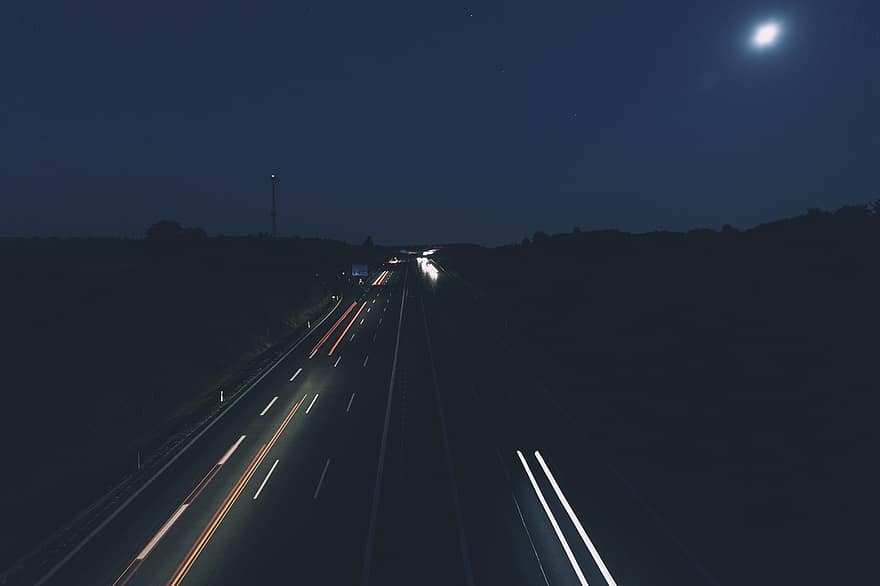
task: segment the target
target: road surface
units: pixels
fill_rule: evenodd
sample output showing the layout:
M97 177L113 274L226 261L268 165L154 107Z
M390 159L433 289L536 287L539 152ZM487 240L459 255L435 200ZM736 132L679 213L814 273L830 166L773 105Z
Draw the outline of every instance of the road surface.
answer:
M376 275L371 286L348 291L335 311L78 551L43 579L44 584L341 584L348 585L443 584L707 584L711 580L607 465L607 454L595 454L585 431L564 418L542 384L541 365L507 342L504 325L468 287L428 259L394 265Z

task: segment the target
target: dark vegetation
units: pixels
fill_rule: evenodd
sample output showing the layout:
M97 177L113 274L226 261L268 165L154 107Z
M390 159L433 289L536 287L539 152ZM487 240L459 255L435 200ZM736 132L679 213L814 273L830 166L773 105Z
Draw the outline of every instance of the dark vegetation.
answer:
M871 558L866 545L875 541L869 519L876 518L878 431L877 341L880 328L880 206L847 206L833 213L818 211L740 231L733 228L638 234L602 231L549 235L540 232L519 244L490 249L462 245L443 248L438 260L476 286L525 339L567 373L568 379L556 389L561 402L577 414L610 462L640 488L711 569L725 564L712 553L722 544L737 552L740 567L721 572L750 582L759 567L763 583L785 583L785 568L806 562L801 558L810 551L826 556L809 566L822 575L854 576Z
M381 253L337 242L311 239L207 238L200 229L185 229L172 222L160 222L147 231L148 240L88 239L0 239L0 264L3 268L0 343L3 359L3 402L0 411L0 439L5 447L0 554L0 570L137 467L138 450L145 460L166 438L192 422L192 415L218 399L218 389L230 384L266 349L293 335L328 306L330 294L341 290L340 274L356 262L371 262L370 256Z

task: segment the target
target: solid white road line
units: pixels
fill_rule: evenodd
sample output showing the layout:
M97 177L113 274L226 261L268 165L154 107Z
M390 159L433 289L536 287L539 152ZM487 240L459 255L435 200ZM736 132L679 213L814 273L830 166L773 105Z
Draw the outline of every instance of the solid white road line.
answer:
M351 407L356 393L352 393L350 400L347 407L346 412L349 412Z
M554 530L579 581L582 586L588 586L588 583L568 543L539 486L521 451L517 450L517 454L537 496Z
M265 414L277 400L279 396L275 396L266 406L259 415L261 416L265 415Z
M326 462L318 483L314 494L312 499L317 499L323 482L329 466L330 462L330 458L328 458Z
M363 367L366 367L369 359L369 355L367 355L363 363Z
M607 567L601 558L596 548L584 529L558 484L556 480L539 451L535 451L535 455L540 465L562 504L571 521L575 526L581 538L601 572L609 586L617 586Z
M319 395L320 394L316 394L306 411L306 414L309 414Z
M290 379L291 383L301 372L302 370L301 366L294 374Z
M546 586L549 586L549 582L542 563L536 549L530 532L526 524L516 497L515 493L512 493L512 497L518 514L528 539L542 575Z
M336 368L339 363L342 357L341 354L334 363L333 367Z
M253 498L253 500L257 500L261 492L271 476L279 462L277 458L276 460L270 469L263 481L260 485Z
M150 552L158 543L189 505L185 504L181 504L175 512L166 522L138 555L135 559L140 560L145 559Z
M224 465L225 463L237 449L241 443L246 437L246 435L242 435L235 444L233 444L221 458L217 464L220 466Z

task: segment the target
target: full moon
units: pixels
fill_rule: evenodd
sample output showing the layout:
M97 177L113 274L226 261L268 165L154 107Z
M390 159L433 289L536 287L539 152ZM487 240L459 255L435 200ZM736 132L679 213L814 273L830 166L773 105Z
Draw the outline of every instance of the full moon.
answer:
M764 48L769 47L775 44L780 34L780 26L774 22L767 22L757 27L752 38L752 44L758 48Z

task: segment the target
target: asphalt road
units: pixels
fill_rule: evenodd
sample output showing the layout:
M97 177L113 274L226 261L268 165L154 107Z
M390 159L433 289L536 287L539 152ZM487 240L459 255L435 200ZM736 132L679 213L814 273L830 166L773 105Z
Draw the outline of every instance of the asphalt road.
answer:
M609 466L608 454L597 454L589 440L589 414L561 417L558 404L543 390L541 365L507 341L504 326L465 285L428 260L396 265L372 287L350 291L330 317L229 410L122 511L43 583L52 584L468 584L705 584L713 582Z

